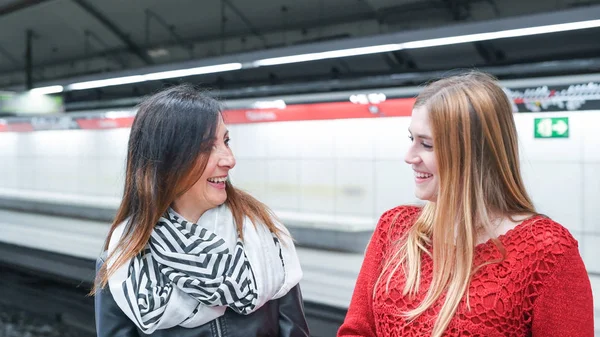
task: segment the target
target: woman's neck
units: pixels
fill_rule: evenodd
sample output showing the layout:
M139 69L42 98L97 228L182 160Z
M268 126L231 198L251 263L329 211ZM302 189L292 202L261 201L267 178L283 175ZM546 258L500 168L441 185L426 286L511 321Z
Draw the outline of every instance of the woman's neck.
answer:
M534 215L532 214L517 214L513 215L505 215L497 217L490 219L490 222L493 228L488 228L488 232L483 228L477 229L477 236L476 243L479 244L487 241L492 238L496 238L505 234L512 229L516 227L524 221Z
M190 222L197 223L201 216L205 213L207 209L198 206L198 203L194 200L183 198L181 198L173 202L172 206L173 210L183 217L185 219Z

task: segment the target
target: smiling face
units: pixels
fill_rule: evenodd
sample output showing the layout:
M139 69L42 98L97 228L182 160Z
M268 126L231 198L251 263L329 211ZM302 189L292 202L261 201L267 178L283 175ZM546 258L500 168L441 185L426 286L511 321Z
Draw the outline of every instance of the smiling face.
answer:
M188 191L175 200L174 205L175 210L190 220L195 222L199 216L207 210L214 208L224 203L227 199L226 186L225 182L228 178L229 171L234 167L236 162L233 154L229 146L229 133L223 121L221 120L217 129L215 140L204 171L201 176Z
M421 106L412 111L411 123L409 127L409 137L411 140L411 145L405 157L405 161L412 166L414 171L416 188L415 193L416 197L422 200L435 202L437 198L439 181L438 170L437 163L433 146L433 138L430 126L429 117L429 113L425 107Z

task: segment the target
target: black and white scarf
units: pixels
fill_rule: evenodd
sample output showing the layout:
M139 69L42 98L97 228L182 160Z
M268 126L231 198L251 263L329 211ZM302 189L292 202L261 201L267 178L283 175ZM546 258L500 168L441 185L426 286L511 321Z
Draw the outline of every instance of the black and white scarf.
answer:
M283 234L279 239L263 225L254 226L247 218L243 226L244 242L239 239L231 212L227 206L223 205L204 213L196 223L188 222L171 209L159 220L144 251L118 269L109 280L109 287L116 302L125 313L143 332L148 334L158 329L167 329L174 326L197 327L223 315L228 307L240 314L250 314L269 301L283 296L301 280L302 273L292 240L284 226L277 224ZM113 233L109 245L109 255L114 250L123 232L125 224L121 224ZM112 261L107 261L109 268Z

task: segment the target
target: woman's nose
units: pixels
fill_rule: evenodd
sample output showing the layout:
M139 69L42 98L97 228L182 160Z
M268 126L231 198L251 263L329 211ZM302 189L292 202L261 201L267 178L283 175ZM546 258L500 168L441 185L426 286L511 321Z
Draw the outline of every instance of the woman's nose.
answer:
M233 154L230 150L228 151L224 151L221 155L219 162L219 165L231 169L235 166L236 162Z
M407 164L415 164L419 162L420 158L419 156L415 154L412 150L408 150L406 154L404 159Z

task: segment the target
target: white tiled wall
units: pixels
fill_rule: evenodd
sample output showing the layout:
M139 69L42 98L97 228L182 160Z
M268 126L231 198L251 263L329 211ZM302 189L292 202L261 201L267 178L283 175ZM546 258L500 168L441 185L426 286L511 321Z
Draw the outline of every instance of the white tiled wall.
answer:
M300 162L296 160L284 159L273 159L266 161L267 176L266 191L266 203L275 209L281 209L297 211L300 205L300 175L299 168Z
M300 165L300 211L308 212L321 213L331 215L335 213L336 178L335 169L335 162L331 159L304 159Z
M374 215L375 203L375 192L376 188L375 184L374 165L374 161L370 160L344 159L337 159L335 163L336 186L335 205L335 210L336 214L370 216Z
M409 145L407 129L411 119L403 117L386 118L268 123L229 126L233 149L237 159L237 166L232 173L234 183L264 201L276 210L363 220L372 227L382 212L398 204L414 203L412 172L402 159ZM515 119L519 133L523 175L529 191L538 210L552 217L570 229L579 241L586 261L593 270L600 272L595 256L600 256L600 166L600 133L596 130L600 122L600 111L574 113L516 114ZM10 188L96 196L118 197L122 192L124 166L129 130L124 129L97 131L49 131L26 133L0 133L0 188ZM570 125L570 137L566 139L534 139L534 118L544 116L568 116Z
M404 203L411 203L416 202L412 186L414 174L411 168L402 160L394 159L396 160L379 160L375 162L375 184L376 188L375 213L379 215L387 210Z
M382 124L380 119L349 119L345 120L336 120L331 131L334 135L334 156L337 158L350 159L373 160L375 151L375 136L378 131L378 127Z
M257 198L264 201L267 197L266 191L267 173L265 165L266 161L265 159L257 159L239 158L236 159L236 165L230 174L233 184L242 188Z
M576 231L583 231L583 195L582 191L583 185L583 168L581 163L571 162L532 161L522 166L522 171L526 186L536 207L539 212L549 215L569 229Z
M584 182L583 187L584 215L584 229L586 232L595 233L596 235L600 235L600 161L593 163L584 163L584 170L583 178Z
M111 196L116 197L121 196L124 178L125 157L129 133L129 129L112 129L114 130L93 131L73 130L65 131L59 130L22 133L0 133L0 188L53 192L58 194L63 193L87 196Z

